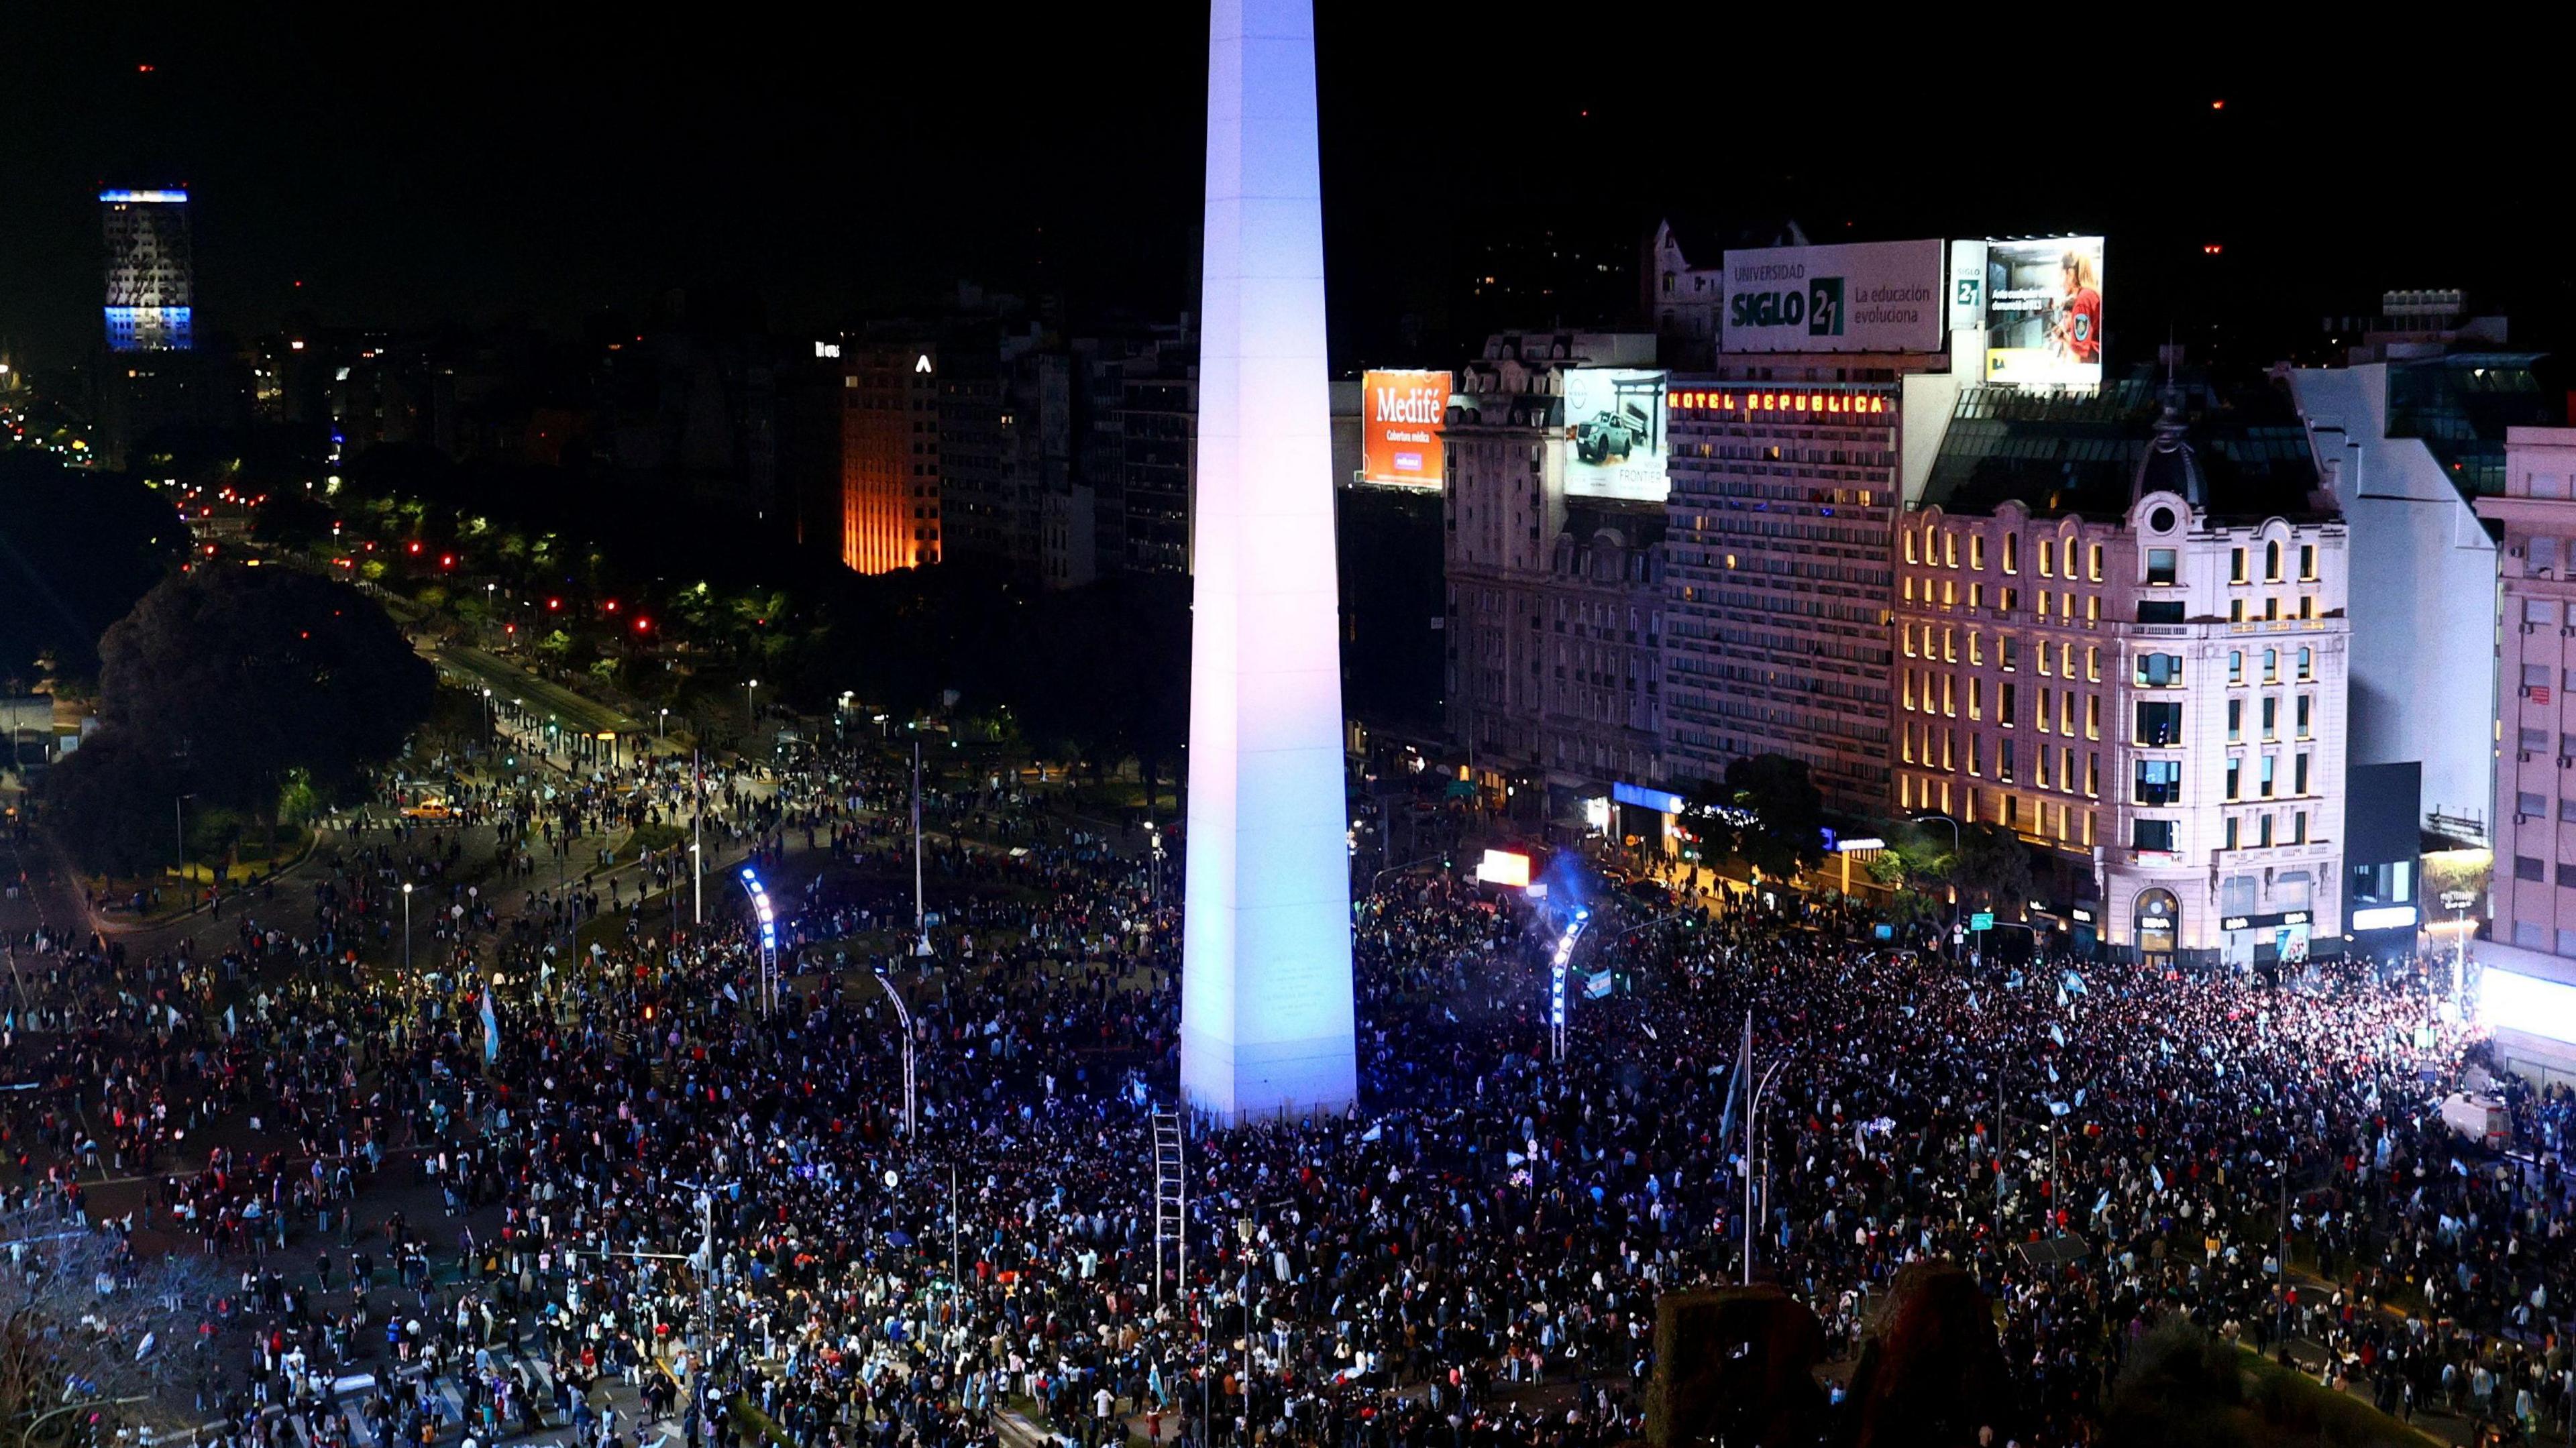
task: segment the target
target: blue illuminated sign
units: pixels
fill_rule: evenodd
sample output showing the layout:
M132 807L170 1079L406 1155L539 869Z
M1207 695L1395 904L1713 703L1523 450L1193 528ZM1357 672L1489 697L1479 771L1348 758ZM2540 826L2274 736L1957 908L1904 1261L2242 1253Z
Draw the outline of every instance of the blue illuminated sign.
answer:
M1614 783L1612 794L1616 801L1668 814L1680 815L1684 809L1684 802L1681 796L1669 791L1653 789L1629 783Z
M111 189L99 192L99 199L102 203L121 204L185 204L189 198L185 190L145 190Z
M192 346L192 308L187 306L167 307L108 306L103 311L111 351L190 350Z

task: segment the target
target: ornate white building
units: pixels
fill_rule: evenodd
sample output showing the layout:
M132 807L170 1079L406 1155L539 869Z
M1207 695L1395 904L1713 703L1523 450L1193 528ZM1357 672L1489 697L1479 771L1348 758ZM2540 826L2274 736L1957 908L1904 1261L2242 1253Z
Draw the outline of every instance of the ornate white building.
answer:
M2311 936L2340 936L2347 624L2345 529L2313 482L2296 429L2249 425L2236 409L2197 447L2174 392L2142 439L2143 384L2114 384L2099 395L2036 396L1980 386L1964 394L1922 506L1897 520L1896 803L1901 811L2007 826L2051 860L2036 907L2117 951L2241 964L2303 956ZM2125 497L2113 492L2112 470L2129 474Z

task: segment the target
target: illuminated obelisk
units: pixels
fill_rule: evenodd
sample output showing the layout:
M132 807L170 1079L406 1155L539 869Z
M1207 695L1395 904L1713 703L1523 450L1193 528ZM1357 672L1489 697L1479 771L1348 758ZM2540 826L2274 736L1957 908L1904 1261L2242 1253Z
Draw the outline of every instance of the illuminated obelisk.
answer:
M1181 1084L1191 1106L1228 1122L1350 1108L1356 1097L1353 1002L1313 30L1310 0L1214 0L1211 33L1197 464Z

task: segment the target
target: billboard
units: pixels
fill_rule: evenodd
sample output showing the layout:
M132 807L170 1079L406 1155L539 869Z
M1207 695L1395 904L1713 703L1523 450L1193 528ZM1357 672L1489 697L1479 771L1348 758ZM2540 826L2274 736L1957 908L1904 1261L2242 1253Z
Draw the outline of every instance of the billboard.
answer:
M1943 241L1936 240L1772 248L1725 252L1726 303L1721 327L1723 352L1938 352L1945 330Z
M1478 881L1488 886L1525 887L1531 883L1531 859L1523 853L1487 848L1483 852L1478 872Z
M1983 293L1987 339L1986 382L2029 386L2098 387L2102 380L2102 272L2104 241L2099 236L1986 242Z
M1439 489L1443 481L1441 431L1453 383L1449 371L1373 370L1364 373L1362 405L1362 477L1369 483Z
M1570 495L1661 502L1668 495L1665 374L1660 371L1616 368L1575 368L1564 373L1565 491Z

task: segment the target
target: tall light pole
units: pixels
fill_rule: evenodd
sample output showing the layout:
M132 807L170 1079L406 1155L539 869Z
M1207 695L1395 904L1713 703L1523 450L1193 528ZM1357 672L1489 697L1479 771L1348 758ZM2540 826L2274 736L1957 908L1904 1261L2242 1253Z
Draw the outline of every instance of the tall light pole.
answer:
M703 926L703 853L700 838L700 826L703 809L703 782L697 749L692 750L692 839L690 850L693 879L693 924Z
M897 1014L902 1036L905 1132L907 1145L917 1141L917 1108L913 1032L913 1018L901 994L881 965L875 973L875 978L890 999Z
M1759 1224L1755 1215L1755 1166L1758 1126L1762 1098L1769 1090L1779 1071L1788 1061L1785 1057L1772 1065L1747 1099L1746 1143L1744 1157L1746 1193L1745 1229L1746 1233L1743 1281L1745 1286L1751 1286Z
M756 730L757 723L754 693L760 682L756 678L745 681L747 726Z
M412 963L411 902L414 887L412 882L406 881L402 886L404 917L404 966L406 981L410 978Z
M187 861L185 849L184 801L193 796L184 792L174 797L175 840L177 848L176 871L184 879L187 874Z

